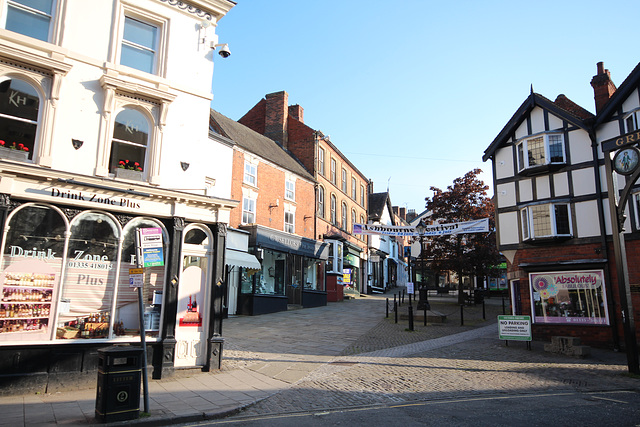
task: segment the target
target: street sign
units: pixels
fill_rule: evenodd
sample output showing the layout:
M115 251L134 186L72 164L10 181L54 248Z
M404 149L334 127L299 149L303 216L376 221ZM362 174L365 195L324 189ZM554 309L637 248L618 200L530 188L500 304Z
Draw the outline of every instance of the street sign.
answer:
M134 288L143 287L144 280L143 279L143 269L141 268L133 268L129 269L129 284L130 288Z
M162 229L158 227L152 227L148 228L138 228L138 233L139 249L141 252L141 261L140 265L147 267L164 266L163 244Z
M407 282L406 286L408 295L409 294L414 294L414 283L412 282Z
M531 326L531 316L515 315L498 315L499 339L504 340L532 341Z

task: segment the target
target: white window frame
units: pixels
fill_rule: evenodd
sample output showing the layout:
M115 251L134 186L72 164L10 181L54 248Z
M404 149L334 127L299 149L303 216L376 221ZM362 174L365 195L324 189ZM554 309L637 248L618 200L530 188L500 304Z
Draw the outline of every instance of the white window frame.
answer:
M640 129L639 124L640 121L638 115L640 114L640 110L636 110L627 114L624 118L624 125L625 133L629 133Z
M255 198L244 196L242 203L242 213L241 224L250 224L255 223L256 213L256 200Z
M566 163L566 156L564 140L564 134L560 132L548 132L542 134L532 135L522 139L516 143L516 158L518 170L520 172L528 169L553 164L562 164ZM543 138L544 150L544 162L531 165L529 161L529 143L540 138ZM550 144L550 139L557 137L558 135L561 139L560 146L562 149L562 161L551 161Z
M153 184L160 185L160 155L162 151L163 133L161 129L165 127L169 105L173 102L176 96L167 92L137 84L109 75L104 75L99 79L104 91L104 102L100 130L96 170L96 175L106 177L113 176L109 170L109 163L111 152L111 145L115 120L119 112L126 108L133 108L142 112L148 119L151 127L147 149L147 155L145 171L146 180Z
M336 194L331 194L330 199L330 220L331 224L337 225L337 199L335 195Z
M294 179L290 179L289 178L285 179L285 198L286 200L295 201L296 183Z
M365 195L366 195L365 191L365 187L364 185L360 185L361 194L360 197L360 205L363 207L365 207Z
M169 23L169 19L159 15L139 8L135 8L127 4L122 4L120 12L116 17L114 28L118 28L118 42L114 44L112 54L112 62L126 68L128 73L142 73L147 76L150 74L165 78L167 53L166 54ZM125 42L124 37L124 31L126 18L132 19L152 26L157 29L157 35L156 46L152 49L154 53L154 65L151 73L141 70L137 68L121 64L122 47Z
M243 183L250 185L257 188L257 165L252 162L246 159L244 163L243 176Z
M357 201L357 181L355 177L353 176L351 177L352 185L352 199L355 201Z
M288 233L295 234L295 210L291 209L292 208L287 208L284 212L284 231Z
M51 10L49 13L43 12L25 5L20 2L20 0L7 0L4 5L2 23L2 28L7 28L7 21L9 17L9 9L11 8L32 14L41 17L45 17L49 20L46 40L44 40L30 36L21 32L15 32L17 33L33 39L56 44L58 40L57 33L57 29L59 25L58 18L60 16L61 0L52 0Z
M348 211L349 209L347 203L344 201L342 201L341 206L341 228L347 231L348 227Z
M325 217L325 198L326 194L325 190L323 186L318 186L318 204L317 209L318 215L319 217L324 219Z
M521 232L523 241L559 237L573 237L572 211L570 203L558 203L551 203L530 205L520 209ZM551 234L536 234L535 224L538 219L535 214L534 209L538 211L544 211L544 207L548 208L549 223L547 224L551 231ZM566 216L566 220L568 224L568 233L558 233L558 228L556 210L558 206L565 206L567 211Z
M325 176L325 150L319 146L318 151L318 166L320 175Z
M357 222L357 214L355 209L352 209L351 214L352 223L351 231L353 234L353 227Z
M148 153L149 153L149 148L152 142L153 130L155 121L153 117L149 115L147 110L136 108L130 105L125 105L116 113L114 120L114 127L115 129L116 118L123 112L129 110L138 112L146 122L149 131L146 145L142 145L128 140L116 139L112 132L111 145L111 150L113 150L114 143L125 146L137 147L144 150L144 155L140 167L144 176L147 170L147 165L150 161ZM109 168L111 173L115 173L111 168L111 153L109 159Z
M332 183L332 184L337 185L337 174L336 176L337 163L335 159L333 158L331 158L330 166L331 168L330 175L330 179Z
M342 168L341 171L341 186L343 193L347 194L348 196L347 178L348 178L347 170L344 168Z

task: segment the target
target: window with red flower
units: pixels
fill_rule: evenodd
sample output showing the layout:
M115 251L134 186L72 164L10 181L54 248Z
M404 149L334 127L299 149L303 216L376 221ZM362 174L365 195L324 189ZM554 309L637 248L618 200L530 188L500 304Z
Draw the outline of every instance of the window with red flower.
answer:
M18 79L5 79L0 81L0 146L11 149L28 152L28 158L32 159L35 144L38 122L39 99L38 92L30 84Z
M110 172L114 173L116 168L132 170L143 172L145 163L149 131L149 123L145 116L139 111L132 109L125 109L116 116L112 142L110 162Z

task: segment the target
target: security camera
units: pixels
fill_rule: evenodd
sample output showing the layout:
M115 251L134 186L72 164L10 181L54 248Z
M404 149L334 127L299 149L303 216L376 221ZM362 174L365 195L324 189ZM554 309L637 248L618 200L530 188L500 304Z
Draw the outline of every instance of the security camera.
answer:
M231 53L227 44L223 44L218 52L221 57L226 58L230 56L231 54Z

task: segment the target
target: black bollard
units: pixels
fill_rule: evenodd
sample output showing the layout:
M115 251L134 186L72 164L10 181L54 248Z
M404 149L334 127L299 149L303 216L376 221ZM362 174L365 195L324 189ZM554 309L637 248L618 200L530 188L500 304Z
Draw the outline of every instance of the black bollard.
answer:
M394 310L395 322L397 325L398 321L398 307L396 302L394 300Z
M425 303L424 310L424 326L427 326L427 307Z
M396 296L395 292L393 296L394 298L394 307L396 304Z
M486 319L485 302L483 298L482 303L482 312L483 320L487 320Z
M502 296L502 311L503 315L507 314L505 312L505 303L504 296Z
M389 298L386 298L386 317L384 318L388 318L389 316Z
M405 295L405 291L403 288L401 292L401 297L402 303L404 303Z
M461 304L460 307L460 325L463 326L464 324L464 304Z
M414 331L414 321L413 312L413 308L411 305L408 307L409 325L409 329L410 331Z

